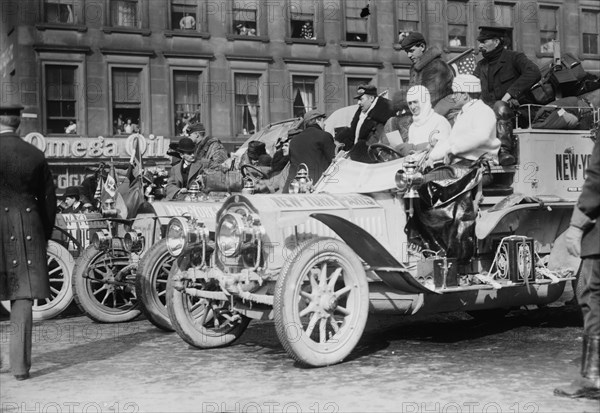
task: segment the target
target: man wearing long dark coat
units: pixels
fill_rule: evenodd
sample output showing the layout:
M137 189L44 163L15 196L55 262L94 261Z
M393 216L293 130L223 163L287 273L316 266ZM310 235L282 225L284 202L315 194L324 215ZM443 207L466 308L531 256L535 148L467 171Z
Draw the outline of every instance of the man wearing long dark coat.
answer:
M2 106L0 112L0 300L11 300L10 352L10 370L17 380L28 379L31 365L32 329L32 307L34 299L42 299L50 297L49 279L47 264L46 246L52 232L56 213L56 195L52 174L42 152L32 145L22 140L15 132L20 123L20 106Z

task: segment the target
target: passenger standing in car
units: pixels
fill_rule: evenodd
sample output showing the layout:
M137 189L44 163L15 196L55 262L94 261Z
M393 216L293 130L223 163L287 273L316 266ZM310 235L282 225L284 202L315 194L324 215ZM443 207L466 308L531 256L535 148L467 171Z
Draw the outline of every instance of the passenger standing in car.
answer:
M580 196L572 215L570 224L566 234L568 249L571 254L582 258L579 280L580 286L577 290L577 298L583 314L584 328L581 368L579 377L568 386L558 388L553 392L559 396L574 398L581 398L600 399L600 393L600 141L597 140L595 144L586 174L586 179Z
M80 191L76 186L71 186L66 189L63 196L64 200L61 206L60 213L82 213L84 206L83 202L80 201Z
M401 33L401 47L407 54L412 63L409 76L409 86L414 86L421 85L427 88L431 96L431 104L434 108L442 98L452 93L451 86L452 85L453 73L450 67L442 58L442 54L441 50L434 46L427 46L427 42L422 34L418 32Z
M501 142L501 148L499 154L499 163L504 166L516 164L515 141L513 134L513 122L514 114L513 109L518 108L520 98L536 83L540 80L541 74L539 68L521 52L509 50L505 48L506 29L481 26L478 38L479 48L483 55L483 59L478 62L473 74L481 80L482 94L481 98L488 105L493 108L497 118L497 136Z
M305 114L303 119L305 129L296 135L291 139L289 148L290 164L289 172L283 190L284 193L288 193L290 184L295 177L301 164L306 164L308 168L309 178L315 183L319 180L321 176L329 166L335 155L335 146L333 138L331 134L324 131L324 124L325 114L317 110L311 110Z
M49 280L46 251L47 243L51 236L57 208L53 177L43 152L20 138L15 132L20 123L21 106L0 106L0 300L11 300L11 312L10 316L11 330L9 347L10 369L17 380L24 380L28 378L31 365L32 327L32 312L33 300L50 298Z

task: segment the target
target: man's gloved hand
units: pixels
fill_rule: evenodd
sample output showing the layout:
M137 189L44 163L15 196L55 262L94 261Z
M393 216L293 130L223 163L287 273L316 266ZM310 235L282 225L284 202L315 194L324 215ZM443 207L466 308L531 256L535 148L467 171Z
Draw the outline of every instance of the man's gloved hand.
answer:
M583 234L583 229L573 226L569 226L565 233L565 240L567 245L567 249L570 254L579 258L581 250L581 242Z
M409 143L403 143L398 145L394 148L402 157L408 156L412 151L413 153L416 149L416 145Z

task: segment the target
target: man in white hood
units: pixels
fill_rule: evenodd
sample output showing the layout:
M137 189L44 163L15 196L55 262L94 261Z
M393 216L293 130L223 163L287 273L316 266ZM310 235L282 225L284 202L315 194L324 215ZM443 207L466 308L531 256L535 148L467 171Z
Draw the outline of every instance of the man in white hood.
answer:
M461 95L466 102L458 115L447 140L439 143L431 152L430 159L435 160L445 159L447 163L451 163L457 159L477 160L482 154L488 154L497 160L500 141L496 136L496 118L493 110L480 99L481 91L480 80L472 75L462 74L455 77L452 87L454 92Z

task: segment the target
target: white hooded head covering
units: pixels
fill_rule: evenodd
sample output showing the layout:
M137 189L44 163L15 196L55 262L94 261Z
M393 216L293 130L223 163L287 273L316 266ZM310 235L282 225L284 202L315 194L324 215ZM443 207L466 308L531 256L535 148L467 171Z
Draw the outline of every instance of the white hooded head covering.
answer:
M431 103L431 98L430 94L428 90L425 86L420 85L416 85L409 88L407 92L406 99L407 103L418 101L420 105L420 111L419 115L413 115L413 123L418 126L422 125L427 122L434 112L433 111Z

